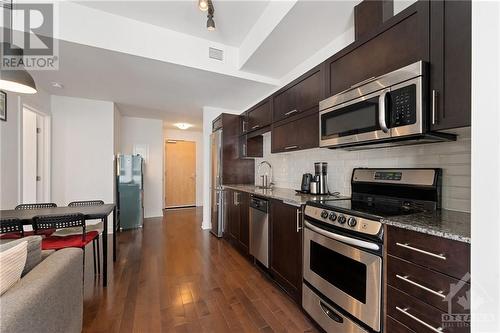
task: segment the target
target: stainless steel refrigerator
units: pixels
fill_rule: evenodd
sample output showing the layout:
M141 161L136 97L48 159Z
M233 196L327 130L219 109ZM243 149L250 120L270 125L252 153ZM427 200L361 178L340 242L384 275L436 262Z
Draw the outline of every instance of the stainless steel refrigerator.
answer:
M221 129L211 133L211 163L210 167L211 171L211 181L210 185L211 199L211 226L212 224L211 232L218 237L222 237L224 226L224 192L222 188L222 129Z
M143 196L144 190L144 176L143 178L144 165L143 158L139 155L118 155L116 160L117 162L117 202L121 229L130 229L142 227L144 216Z

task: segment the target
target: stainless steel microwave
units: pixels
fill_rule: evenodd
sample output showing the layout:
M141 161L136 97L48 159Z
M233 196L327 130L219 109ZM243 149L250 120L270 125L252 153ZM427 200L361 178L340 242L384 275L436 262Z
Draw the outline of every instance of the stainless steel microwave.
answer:
M428 99L427 94L428 66L423 60L412 64L379 77L374 77L361 82L342 92L320 102L320 146L331 148L344 147L354 149L363 149L387 146L402 145L452 140L457 139L454 135L442 133L434 133L429 131Z

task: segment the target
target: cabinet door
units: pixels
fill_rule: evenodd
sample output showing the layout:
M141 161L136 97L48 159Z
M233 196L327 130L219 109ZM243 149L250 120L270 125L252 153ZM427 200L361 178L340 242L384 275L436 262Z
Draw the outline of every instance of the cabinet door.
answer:
M319 67L311 73L307 73L304 78L284 91L275 96L273 100L274 105L273 110L273 120L276 122L298 114L308 110L318 105L320 100L322 87L321 82L321 74Z
M299 228L300 208L285 204L281 201L276 200L272 200L270 210L270 221L271 225L270 246L270 269L274 278L299 304L301 300L302 272L302 232Z
M466 0L462 1L431 1L431 43L430 47L431 63L430 72L431 130L441 130L469 126L471 122L471 1Z
M319 115L316 108L314 112L302 118L282 124L273 127L271 137L272 154L273 153L313 148L319 146Z
M240 193L236 191L231 191L229 201L230 201L229 212L228 221L229 219L229 232L231 239L233 242L239 239L240 235L240 222L239 203L238 198Z
M248 112L248 131L252 131L261 128L265 127L271 123L271 117L270 104L269 100L267 100Z
M385 22L378 31L369 36L355 42L326 61L327 88L328 96L334 95L359 83L364 80L382 75L420 60L429 61L429 1L419 1Z
M243 192L239 192L239 206L240 224L239 243L241 248L243 252L247 254L249 251L249 205L250 197L248 193Z

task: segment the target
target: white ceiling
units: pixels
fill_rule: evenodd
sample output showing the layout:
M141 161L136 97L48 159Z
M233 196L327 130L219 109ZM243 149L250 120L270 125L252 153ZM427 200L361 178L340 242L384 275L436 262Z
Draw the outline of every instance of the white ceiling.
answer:
M136 20L194 36L232 46L239 46L269 3L269 0L237 1L214 0L216 29L213 33L206 29L207 14L198 9L196 0L186 0L182 1L78 1L78 3L89 7Z
M274 30L259 47L242 68L243 70L276 78L280 78L284 76L292 69L324 47L352 27L354 23L353 8L361 0L345 0L341 1L299 1L288 13Z
M123 115L163 119L169 124L177 122L189 122L196 125L195 129L201 130L202 115L201 111L203 106L211 106L239 110L272 90L273 86L230 76L130 55L68 42L59 41L59 71L31 71L38 86L50 94L111 101L116 102ZM61 82L64 86L62 90L52 87L51 82Z

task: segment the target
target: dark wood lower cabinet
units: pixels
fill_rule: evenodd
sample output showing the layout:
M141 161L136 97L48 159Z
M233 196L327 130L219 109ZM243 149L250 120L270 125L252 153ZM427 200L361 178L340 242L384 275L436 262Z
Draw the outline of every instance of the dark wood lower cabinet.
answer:
M297 303L301 304L302 284L302 231L299 227L301 223L298 219L301 216L297 213L301 208L285 204L281 201L277 200L271 200L270 211L270 271L272 276L282 287Z
M226 221L227 224L225 228L224 238L236 247L241 252L246 255L249 253L249 195L248 193L231 190L227 190L227 207L226 214L228 214Z

